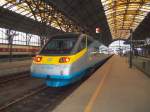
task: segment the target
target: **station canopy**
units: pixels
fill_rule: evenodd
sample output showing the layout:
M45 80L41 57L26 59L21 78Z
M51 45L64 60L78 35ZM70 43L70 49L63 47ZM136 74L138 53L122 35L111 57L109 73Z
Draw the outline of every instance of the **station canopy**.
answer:
M98 36L102 42L108 44L111 42L112 38L110 32L101 2L100 0L91 0L93 1L87 0L0 0L0 7L4 8L22 15L42 23L44 23L49 26L51 26L64 31L67 32L83 32L92 36L95 37L98 35L96 34L94 29L98 27L102 29L101 35L102 33L103 38L100 37L100 35L99 34Z
M105 11L105 16L106 14L107 19L110 29L112 36L113 39L122 38L120 39L125 39L129 38L130 34L130 29L132 29L134 31L142 21L147 15L150 11L150 0L101 0L102 3Z
M7 9L14 12L22 15L32 19L41 23L44 23L45 25L53 27L61 30L65 32L70 32L72 31L77 32L81 30L80 27L79 27L72 22L72 21L67 18L52 6L44 2L44 0L0 0L0 7Z
M37 21L45 24L46 25L51 26L66 32L82 32L83 30L88 34L96 36L95 29L98 27L102 29L100 37L102 42L108 45L112 40L113 39L128 39L130 35L130 30L132 29L134 31L150 11L150 0L0 0L0 7L5 8L22 15Z

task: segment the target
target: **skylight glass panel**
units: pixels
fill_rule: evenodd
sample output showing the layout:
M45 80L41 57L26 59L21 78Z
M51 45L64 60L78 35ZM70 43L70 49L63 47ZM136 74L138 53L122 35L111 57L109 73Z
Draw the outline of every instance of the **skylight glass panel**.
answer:
M130 33L129 32L120 34L121 31L119 31L119 33L117 31L124 28L129 29L127 30L133 29L133 30L137 28L139 24L145 17L150 11L150 0L118 0L101 0L102 3L105 11L106 16L111 32L113 39L118 38L122 38L126 39L128 38ZM123 37L120 37L121 36Z
M3 6L4 4L6 5L2 8L5 8L17 13L25 16L30 18L34 20L37 19L37 21L43 22L41 21L44 20L46 18L48 24L46 25L52 25L50 24L48 22L49 19L49 22L50 20L53 26L59 29L60 29L59 25L57 24L59 23L53 20L51 21L51 16L50 18L49 14L44 12L46 8L48 11L53 10L53 9L51 6L47 5L43 4L45 3L40 3L38 7L38 10L37 8L33 1L27 0L27 2L23 0L20 3L15 0L0 0L0 6ZM62 21L61 18L61 17L59 18L58 16L63 16L60 14L62 13L56 13L55 11L54 15L55 19L56 17L58 21ZM30 3L31 7L28 6L28 3ZM34 16L33 16L35 12L36 15ZM61 26L63 27L62 24ZM31 9L32 7L32 11ZM49 9L47 9L48 7ZM34 12L32 12L33 10ZM43 14L42 12L43 10Z
M0 6L2 6L8 2L4 0L0 0Z

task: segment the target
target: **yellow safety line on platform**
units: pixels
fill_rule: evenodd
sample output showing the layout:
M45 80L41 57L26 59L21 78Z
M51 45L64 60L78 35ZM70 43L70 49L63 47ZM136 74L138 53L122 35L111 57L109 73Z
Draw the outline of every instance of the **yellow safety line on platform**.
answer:
M109 72L111 65L112 61L111 59L108 61L111 61L109 64L109 62L107 63L108 65L108 69L106 66L105 69L102 70L103 73L101 74L104 74L102 79L99 84L92 96L88 103L88 104L85 109L84 112L92 112L92 108L94 103L95 103L97 97L100 93L100 91L104 83L106 76ZM104 64L104 66L105 66L105 65Z

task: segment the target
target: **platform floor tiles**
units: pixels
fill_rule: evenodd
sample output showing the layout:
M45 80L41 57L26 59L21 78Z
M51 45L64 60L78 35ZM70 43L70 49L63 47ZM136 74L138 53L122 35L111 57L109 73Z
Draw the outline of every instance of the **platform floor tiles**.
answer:
M150 78L148 77L143 73L138 70L134 67L131 70L129 67L128 62L126 58L117 56L114 56L110 59L100 68L87 80L76 90L69 96L59 105L56 108L53 112L150 112Z

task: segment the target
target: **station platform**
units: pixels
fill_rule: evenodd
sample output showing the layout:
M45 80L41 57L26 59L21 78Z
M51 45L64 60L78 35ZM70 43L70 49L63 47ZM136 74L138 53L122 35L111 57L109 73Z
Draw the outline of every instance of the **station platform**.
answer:
M7 62L1 62L0 65L0 77L7 76L8 75L20 73L25 72L30 70L30 66L32 61L31 62L31 58L30 60L17 61Z
M138 68L138 69L142 71L147 75L150 77L150 56L148 59L148 57L134 56L132 61L134 66Z
M114 56L111 58L100 68L88 79L69 96L52 111L55 112L150 112L150 78L145 75L145 74L138 70L134 67L130 70L127 59L124 57Z

